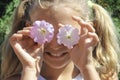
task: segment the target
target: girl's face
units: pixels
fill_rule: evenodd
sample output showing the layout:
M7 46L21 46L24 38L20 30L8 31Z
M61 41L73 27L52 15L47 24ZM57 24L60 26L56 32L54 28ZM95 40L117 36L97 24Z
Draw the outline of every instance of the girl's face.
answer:
M44 20L50 23L54 26L55 31L54 33L54 37L50 43L46 43L45 46L45 50L44 50L45 52L43 58L44 56L44 62L47 66L57 69L65 67L67 64L71 62L70 54L69 53L69 49L66 47L62 45L59 45L57 42L57 34L60 27L58 24L60 23L64 25L66 24L70 24L77 27L78 29L79 27L79 26L72 18L73 15L78 16L78 13L70 8L64 5L59 5L61 6L56 6L51 8L47 10L41 10L38 8L35 9L31 11L31 18L32 22L36 21L37 20Z

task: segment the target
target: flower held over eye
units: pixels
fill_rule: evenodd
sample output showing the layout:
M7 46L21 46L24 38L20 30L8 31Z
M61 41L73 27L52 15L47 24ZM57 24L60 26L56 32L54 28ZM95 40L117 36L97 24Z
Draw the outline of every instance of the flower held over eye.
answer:
M33 24L33 29L32 27L31 31L30 35L31 33L31 38L35 39L34 40L34 42L36 42L40 44L44 44L46 42L50 42L52 39L54 35L54 29L53 25L43 20L41 21L35 21Z
M69 49L73 48L74 45L78 43L80 38L79 34L79 30L77 28L73 27L70 25L65 25L65 26L60 28L59 31L58 35L57 33L57 37L58 39L57 40L58 44L63 44L63 45L68 47Z

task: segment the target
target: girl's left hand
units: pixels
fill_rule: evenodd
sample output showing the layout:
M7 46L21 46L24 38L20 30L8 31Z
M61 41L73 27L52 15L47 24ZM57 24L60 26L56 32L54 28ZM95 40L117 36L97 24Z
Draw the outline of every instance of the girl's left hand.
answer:
M73 15L73 20L77 21L80 26L80 33L81 31L80 35L80 39L78 44L74 46L74 48L70 50L71 59L72 59L74 63L80 70L83 69L88 65L93 65L93 55L92 57L93 54L92 53L94 48L97 44L99 40L97 34L96 35L95 30L91 24L82 20L81 18L74 16Z

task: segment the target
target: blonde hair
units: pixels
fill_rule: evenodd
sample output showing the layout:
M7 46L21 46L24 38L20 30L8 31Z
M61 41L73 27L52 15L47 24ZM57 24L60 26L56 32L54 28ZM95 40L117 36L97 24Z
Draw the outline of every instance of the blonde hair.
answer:
M100 41L93 51L93 55L95 63L96 68L98 71L102 79L105 78L110 77L105 75L112 70L113 74L115 72L117 72L118 64L117 52L118 54L119 52L119 46L117 42L118 40L115 31L115 27L110 17L105 9L104 9L100 6L96 4L92 4L92 6L90 7L87 7L87 0L22 0L16 10L15 16L14 18L13 25L11 29L11 31L3 45L2 50L2 57L1 74L2 80L3 80L11 76L21 73L22 69L22 66L20 62L14 52L11 46L10 45L9 41L9 37L16 32L21 29L26 25L26 21L27 22L31 23L30 17L29 12L30 14L30 10L34 9L36 6L41 8L42 9L47 9L52 6L56 6L56 4L60 4L60 3L64 4L68 4L69 6L70 7L74 9L72 10L75 10L80 13L80 17L81 16L86 20L87 20L89 15L91 19L91 15L93 15L91 20L93 21L94 25L94 27L98 36L100 40ZM93 13L91 14L89 13L93 11ZM102 69L106 69L104 71L104 73ZM111 74L110 76L112 76ZM90 9L91 8L91 11Z
M2 45L2 56L1 71L1 79L4 80L14 75L18 75L21 74L22 66L20 62L14 52L9 42L9 39L11 36L13 34L24 27L26 24L26 22L30 22L30 17L28 11L29 10L31 6L30 6L32 3L33 2L28 0L24 0L22 1L21 1L19 5L16 9L16 12L15 13L13 22L10 33L9 32L8 36Z
M111 76L116 72L118 72L118 65L119 67L118 58L118 54L120 53L119 48L118 40L117 35L117 30L115 29L115 25L114 25L112 20L110 16L106 10L99 5L93 3L92 6L93 11L94 15L94 27L98 36L100 41L99 42L95 49L95 54L96 52L95 57L96 61L98 62L100 67L101 67L100 73L101 77L106 79L107 78ZM112 74L109 75L105 75L109 73L110 73Z

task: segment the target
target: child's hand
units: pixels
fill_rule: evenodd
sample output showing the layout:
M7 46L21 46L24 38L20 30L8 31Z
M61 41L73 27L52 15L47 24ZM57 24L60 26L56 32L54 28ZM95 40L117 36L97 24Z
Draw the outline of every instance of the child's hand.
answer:
M20 30L16 33L14 34L10 37L10 41L9 39L11 45L14 50L14 51L18 58L21 62L23 66L23 69L27 69L26 68L37 70L36 71L39 75L40 69L41 66L38 65L42 65L42 55L43 51L42 53L43 47L43 45L39 45L33 41L30 37L30 31L32 27L26 27L22 30Z
M85 66L89 65L93 65L93 61L92 63L93 57L92 56L93 54L92 53L93 49L97 44L99 40L97 34L96 35L95 30L91 24L86 22L81 19L82 18L76 17L74 15L73 19L76 21L77 21L80 26L81 31L80 38L78 45L75 45L73 49L71 49L71 53L70 51L71 57L72 59L75 64L80 70L85 68Z

